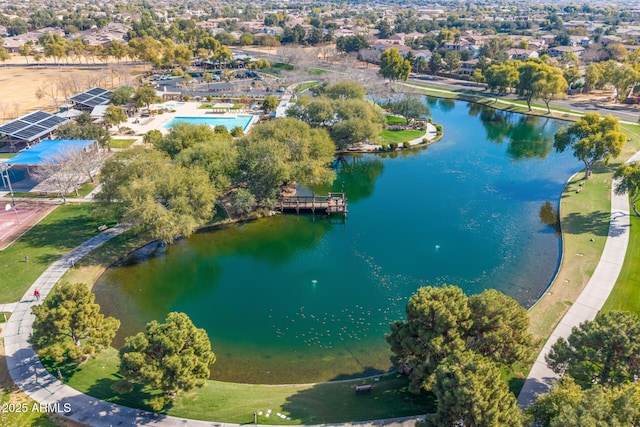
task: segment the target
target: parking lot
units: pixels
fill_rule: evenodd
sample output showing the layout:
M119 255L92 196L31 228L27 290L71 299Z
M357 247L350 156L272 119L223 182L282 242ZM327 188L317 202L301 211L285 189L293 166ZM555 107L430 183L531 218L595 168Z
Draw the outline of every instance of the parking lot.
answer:
M256 71L239 69L240 70L215 70L209 71L212 76L212 82L204 82L204 71L191 71L187 73L193 77L189 82L183 77L159 73L151 76L148 80L153 87L162 92L175 92L195 98L218 97L238 97L263 98L269 95L276 95L284 92L284 79L275 77L269 74L261 73Z

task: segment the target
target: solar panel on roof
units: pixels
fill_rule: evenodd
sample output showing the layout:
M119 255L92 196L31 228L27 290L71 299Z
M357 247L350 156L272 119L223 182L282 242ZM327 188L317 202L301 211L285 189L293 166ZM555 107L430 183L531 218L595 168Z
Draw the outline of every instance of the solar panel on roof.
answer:
M45 119L51 116L50 114L41 111L37 111L33 113L32 113L21 118L21 119L30 123L35 123Z
M109 101L106 101L98 97L94 98L93 98L85 102L84 104L88 106L94 107L98 105L101 105Z
M92 96L100 95L108 91L105 91L107 90L97 87L84 92L87 94L94 95Z
M79 103L82 103L91 98L91 96L84 93L82 93L69 98L72 100Z
M47 130L45 129L34 126L31 126L17 133L16 133L15 137L21 139L27 140L31 140L31 139L41 135L47 133Z
M41 122L38 123L38 125L43 126L47 128L52 127L54 127L61 123L65 121L65 119L60 117L54 117L56 116L45 119Z
M10 122L6 124L1 126L0 127L0 132L6 133L7 134L11 134L20 130L24 128L26 126L19 124L11 122Z

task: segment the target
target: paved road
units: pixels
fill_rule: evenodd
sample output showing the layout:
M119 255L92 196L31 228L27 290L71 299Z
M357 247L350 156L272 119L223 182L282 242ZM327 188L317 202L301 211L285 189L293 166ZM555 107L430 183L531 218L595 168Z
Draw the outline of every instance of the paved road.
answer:
M534 402L537 395L547 392L560 376L547 367L545 358L552 346L561 337L567 339L572 332L572 328L587 320L593 320L606 301L617 280L625 258L629 237L630 220L629 211L628 194L616 195L613 188L617 185L613 184L611 194L611 222L605 246L599 262L591 278L578 298L565 315L552 333L538 356L518 397L518 403L521 407L525 408Z
M606 105L600 102L584 100L578 100L574 97L570 97L565 99L551 101L551 107L569 109L582 112L597 112L603 115L611 115L630 122L637 123L640 113L640 108L635 105L628 105L624 104L614 105ZM433 76L417 76L409 79L408 83L419 83L459 92L464 91L476 95L483 95L489 97L494 96L484 90L484 85L472 82L441 77ZM500 96L501 99L521 100L516 95L510 94ZM540 103L538 100L533 102Z

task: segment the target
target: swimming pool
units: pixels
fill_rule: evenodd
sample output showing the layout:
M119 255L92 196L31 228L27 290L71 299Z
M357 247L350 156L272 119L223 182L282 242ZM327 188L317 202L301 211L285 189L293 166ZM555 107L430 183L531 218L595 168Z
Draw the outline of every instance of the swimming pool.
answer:
M179 116L174 118L163 127L166 128L171 128L178 122L185 122L193 124L205 124L213 127L221 125L226 127L230 132L234 127L239 126L246 132L254 116L248 115L237 115L239 116L215 117L187 117Z

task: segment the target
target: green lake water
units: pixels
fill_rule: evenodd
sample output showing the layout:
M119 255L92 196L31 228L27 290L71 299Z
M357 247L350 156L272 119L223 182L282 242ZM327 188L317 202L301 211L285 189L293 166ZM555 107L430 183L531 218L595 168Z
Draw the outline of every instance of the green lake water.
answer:
M124 321L115 343L121 346L123 337L140 331L150 319L162 320L169 311L186 311L197 326L207 329L217 360L211 371L214 379L251 383L302 383L332 380L387 371L390 367L388 347L384 338L389 322L403 318L407 298L421 285L457 284L470 294L494 287L529 307L551 282L560 260L560 240L549 218L550 207L556 210L564 183L581 165L569 154L556 154L552 148L553 135L564 123L545 118L533 118L454 101L429 99L434 121L444 126L444 138L426 149L384 156L370 155L347 157L338 163L339 175L332 189L346 191L349 202L349 219L283 215L194 235L167 248L154 245L141 249L106 272L94 288L104 313Z

